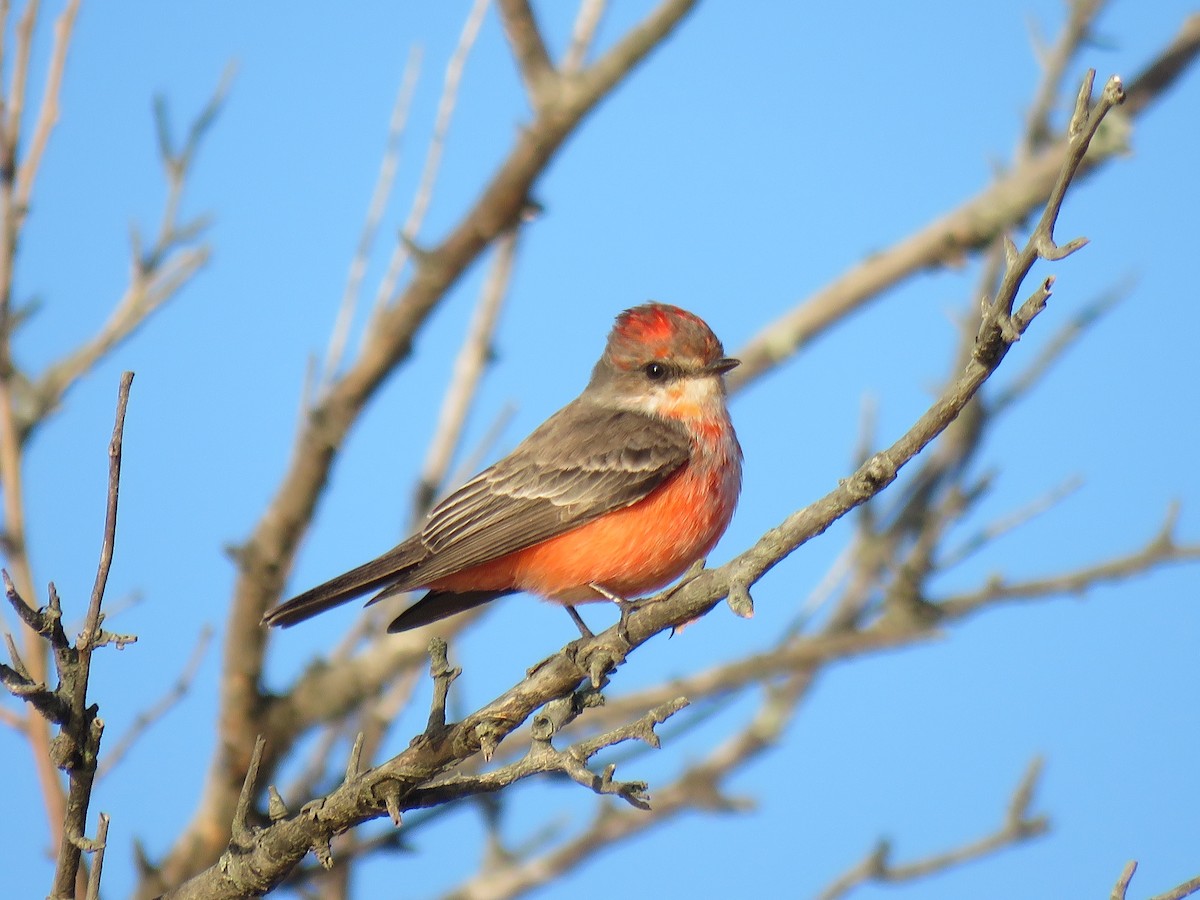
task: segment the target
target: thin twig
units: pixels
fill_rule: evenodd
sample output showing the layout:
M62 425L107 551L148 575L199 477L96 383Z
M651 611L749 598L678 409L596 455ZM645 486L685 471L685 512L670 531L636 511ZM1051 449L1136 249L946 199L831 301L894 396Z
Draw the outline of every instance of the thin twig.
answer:
M1164 893L1152 896L1149 900L1181 900L1195 893L1200 892L1200 876L1189 880Z
M12 36L15 46L11 65L12 79L4 107L0 112L0 496L3 507L3 550L19 597L35 597L31 563L28 557L24 500L22 403L17 397L25 382L12 357L12 341L18 318L13 312L16 253L28 209L19 199L17 184L21 161L18 156L29 63L40 4L31 0L19 19ZM27 737L48 820L52 845L63 845L62 825L66 814L66 794L51 759L50 722L28 708L24 730ZM23 629L24 657L33 683L45 684L48 673L48 645L32 629ZM7 24L8 4L4 4L2 16ZM0 44L9 39L7 32L0 34ZM67 42L60 45L64 54Z
M1080 594L1094 587L1130 578L1164 565L1200 560L1200 544L1178 544L1172 537L1173 513L1169 513L1166 521L1158 533L1140 549L1096 564L1040 578L1007 582L997 576L982 587L972 591L952 595L936 601L938 609L946 616L961 616L979 607L1001 601L1035 599L1051 595Z
M607 6L606 0L581 0L579 8L572 31L571 41L561 61L559 68L563 75L568 77L574 75L584 68L588 54Z
M71 719L61 731L66 743L60 754L68 773L68 789L62 841L59 846L52 896L72 896L81 865L81 848L72 837L82 836L86 825L103 723L87 705L87 694L93 650L103 643L101 608L115 548L117 517L124 425L133 373L126 371L122 376L119 388L115 423L108 450L109 468L105 522L99 563L84 625L76 642L73 672L60 672L60 681L71 686Z
M1043 74L1026 115L1026 125L1014 158L1019 165L1048 143L1053 132L1051 121L1067 70L1081 48L1090 36L1093 24L1103 10L1106 0L1072 0L1068 4L1067 19L1053 48L1039 56Z
M423 168L408 216L401 230L402 241L397 242L377 291L371 318L375 322L385 306L392 300L401 273L415 243L433 194L449 129L457 103L459 88L467 60L473 47L490 0L475 0L465 22L458 42L447 65L441 94Z
M80 0L70 0L54 24L54 40L42 98L33 134L17 174L15 197L16 204L22 210L28 210L33 188L44 152L59 115L59 100L63 72L74 26L80 6Z
M69 390L85 375L139 329L153 314L178 295L210 258L212 248L206 243L190 246L203 232L207 224L203 218L183 224L177 218L190 171L201 142L222 108L231 86L235 69L227 67L212 95L190 125L179 150L173 148L165 118L165 107L161 101L156 105L160 148L160 159L167 181L167 190L155 243L148 249L143 248L136 234L133 239L130 282L101 327L92 337L49 366L33 386L31 406L20 423L21 440L25 440L50 412L58 407Z
M1126 278L1091 302L1083 306L1069 318L1040 351L1034 360L1002 389L988 399L986 404L989 414L994 415L1005 412L1031 391L1045 375L1088 330L1131 294L1134 286L1134 279Z
M1137 868L1138 864L1136 860L1131 860L1124 868L1116 883L1110 896L1110 900L1125 900L1128 887Z
M1049 820L1044 816L1029 816L1029 806L1041 769L1041 759L1034 759L1013 793L1005 819L997 830L986 836L958 847L904 864L896 864L891 861L891 844L882 838L862 861L832 882L816 896L821 900L837 900L863 884L874 882L892 884L908 882L937 874L989 855L1007 847L1041 836L1049 830Z
M494 261L480 294L479 300L455 362L414 496L411 525L415 526L425 514L442 488L454 454L459 445L463 429L486 366L492 358L492 342L502 306L507 293L518 240L518 229L513 229L502 235L496 245Z
M86 900L100 900L100 888L104 858L107 847L107 838L110 819L108 814L101 812L99 818L97 836L94 842L93 859L88 881Z
M1080 476L1072 476L1040 497L1016 510L985 525L956 547L942 553L937 558L937 567L940 571L949 569L976 553L1002 536L1015 530L1056 506L1079 489L1084 482Z
M331 333L320 384L326 384L339 367L345 348L371 250L390 196L399 164L401 147L421 66L422 52L420 46L414 46L410 50L393 108L379 170L355 252L351 262L336 319Z

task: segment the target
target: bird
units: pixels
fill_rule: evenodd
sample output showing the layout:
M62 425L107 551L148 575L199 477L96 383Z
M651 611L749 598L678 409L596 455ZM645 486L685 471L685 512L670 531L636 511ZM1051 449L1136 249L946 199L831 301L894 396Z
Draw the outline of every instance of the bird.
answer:
M649 302L619 313L601 355L580 395L552 415L508 454L435 504L416 533L382 555L306 591L265 612L263 625L287 627L376 590L368 604L422 588L428 591L387 627L391 634L426 625L518 591L565 605L582 632L588 632L574 605L601 600L630 601L673 582L708 555L731 522L742 485L742 452L727 409L725 375L740 362L725 355L722 344L701 317L670 304Z

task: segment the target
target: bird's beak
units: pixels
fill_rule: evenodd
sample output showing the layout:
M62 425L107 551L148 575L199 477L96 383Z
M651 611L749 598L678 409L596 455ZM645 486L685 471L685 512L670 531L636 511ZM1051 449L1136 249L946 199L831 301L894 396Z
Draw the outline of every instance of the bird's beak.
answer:
M726 357L717 359L706 367L707 373L712 374L723 375L742 363L739 359Z

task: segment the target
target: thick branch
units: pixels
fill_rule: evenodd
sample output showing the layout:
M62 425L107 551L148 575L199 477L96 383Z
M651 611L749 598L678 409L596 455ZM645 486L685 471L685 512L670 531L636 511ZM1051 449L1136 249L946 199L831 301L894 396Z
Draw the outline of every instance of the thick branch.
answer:
M552 102L555 85L559 77L551 61L542 35L533 12L527 0L499 0L498 4L504 28L534 110L540 110Z

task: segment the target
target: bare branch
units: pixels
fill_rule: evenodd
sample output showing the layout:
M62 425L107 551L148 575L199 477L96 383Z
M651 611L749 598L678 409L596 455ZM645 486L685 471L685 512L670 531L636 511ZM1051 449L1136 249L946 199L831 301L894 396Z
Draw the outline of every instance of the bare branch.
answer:
M371 318L377 319L386 305L392 301L401 272L409 258L433 195L447 136L457 102L459 88L465 65L478 35L489 0L475 0L465 22L457 45L447 65L441 94L423 168L408 216L400 232L402 239L393 250L387 270L378 287Z
M808 676L798 676L766 691L759 709L744 728L686 770L671 784L655 790L654 806L650 809L620 810L602 805L588 828L538 857L514 860L472 878L444 896L443 900L496 900L519 895L548 882L599 851L669 821L679 814L693 810L732 812L747 809L748 801L726 795L722 789L722 781L731 773L772 746L789 723L799 700L807 690L810 682Z
M522 78L534 109L540 111L553 102L559 77L553 66L534 14L527 0L499 0L498 4L505 32L511 46Z
M234 70L227 68L213 94L189 127L187 136L178 152L172 148L161 100L158 106L161 160L167 179L167 194L156 240L151 248L144 250L135 236L132 252L130 283L103 325L93 337L48 367L33 386L30 408L20 425L22 441L52 411L57 408L68 391L85 375L140 328L158 310L177 295L211 257L210 245L187 246L199 236L207 224L203 219L188 223L179 223L179 208L190 171L201 141L218 114L231 86Z
M86 900L100 900L100 886L110 818L106 813L100 812L98 821L97 837L88 849L94 854L92 867L89 873Z
M70 0L54 25L54 41L42 99L32 138L17 173L15 200L18 207L23 211L28 209L33 187L50 134L57 122L59 111L58 103L66 57L80 4L79 0ZM35 10L38 4L30 4L29 10Z
M1088 40L1094 23L1105 6L1105 0L1072 0L1068 3L1067 20L1053 48L1047 53L1039 54L1043 75L1026 116L1026 125L1021 143L1016 154L1016 161L1021 163L1050 141L1053 133L1051 121L1066 72L1082 45Z
M1131 860L1124 868L1115 886L1111 895L1111 900L1125 900L1127 889L1137 868L1137 860Z
M434 681L434 691L430 714L425 733L428 738L435 738L446 729L446 704L450 685L461 675L461 669L449 665L447 653L447 644L443 639L434 637L429 644L429 653L431 665L430 674Z
M792 311L770 323L736 353L743 364L728 377L730 390L738 390L784 361L835 322L916 273L959 260L965 253L985 247L998 235L1022 222L1047 196L1065 150L1065 141L1059 141L1017 166L972 199L893 246L876 253L843 274ZM1129 85L1121 118L1131 121L1173 84L1185 72L1200 49L1200 13L1187 18L1177 38ZM1083 177L1124 151L1123 140L1106 141L1094 146L1078 170Z
M96 714L96 707L87 707L87 694L93 650L102 643L102 603L114 552L124 425L133 373L124 372L120 383L115 424L109 446L109 473L105 523L99 563L85 623L76 643L72 669L60 672L60 681L69 691L71 718L61 731L63 742L56 755L60 766L68 772L68 790L62 840L59 847L52 896L74 896L81 863L81 845L73 837L82 837L86 825L103 724Z
M323 375L319 384L326 384L339 367L351 326L370 252L390 196L400 158L400 150L421 65L422 53L420 47L412 47L410 51L393 109L378 174L357 246L351 262L343 294L326 353Z
M950 568L982 549L1002 536L1019 528L1057 505L1080 488L1084 482L1079 476L1073 476L1030 503L982 527L958 546L940 554L937 559L937 568L943 571Z
M1003 413L1025 396L1086 332L1133 291L1133 279L1126 279L1073 314L1039 353L1032 363L1006 386L987 401L988 412L993 415Z
M507 294L519 233L515 228L502 235L496 245L494 262L484 285L474 314L456 360L416 489L413 506L413 522L419 521L445 485L446 476L485 368L492 358L492 342L503 302Z
M1200 560L1200 544L1177 544L1171 534L1175 512L1171 512L1159 533L1141 549L1094 565L1042 578L1007 582L997 576L976 591L953 595L936 601L938 609L946 615L955 617L967 614L979 607L999 601L1033 599L1054 595L1079 594L1093 587L1130 578L1167 564Z
M249 821L265 741L260 734L255 740L254 749L243 782L231 827L231 840L235 845L246 846L253 838L255 832Z
M598 28L607 6L606 0L581 0L579 10L573 27L571 41L560 63L560 70L564 76L568 77L576 74L583 69Z
M1140 113L1173 84L1192 64L1200 51L1200 13L1193 13L1183 23L1179 32L1169 46L1154 59L1128 86L1126 104L1124 109L1125 115L1131 117Z
M1147 900L1181 900L1195 893L1200 892L1200 876L1199 876L1177 886L1169 891L1155 895ZM1110 895L1111 900L1126 900L1128 888L1137 869L1138 865L1137 860L1131 860L1124 868Z
M1195 893L1200 892L1200 876L1185 882L1166 892L1153 896L1148 900L1181 900Z
M536 774L561 773L599 795L615 794L638 809L649 810L649 797L645 782L619 782L612 778L616 767L609 765L600 776L595 774L583 764L601 750L629 740L639 740L656 749L661 745L654 728L688 705L685 698L677 698L651 710L632 722L561 751L554 749L550 742L552 730L544 716L536 716L534 726L542 734L520 760L488 773L472 775L451 775L436 779L412 793L405 802L413 808L441 805L451 800L499 791L512 784Z
M1010 846L1027 841L1044 834L1049 830L1049 820L1044 816L1029 816L1029 805L1041 771L1041 759L1034 759L1014 791L1006 817L1000 828L991 834L957 848L904 864L895 864L890 861L891 844L882 838L861 862L834 881L817 895L820 900L835 900L847 895L856 887L872 882L895 884L927 877L995 853Z

